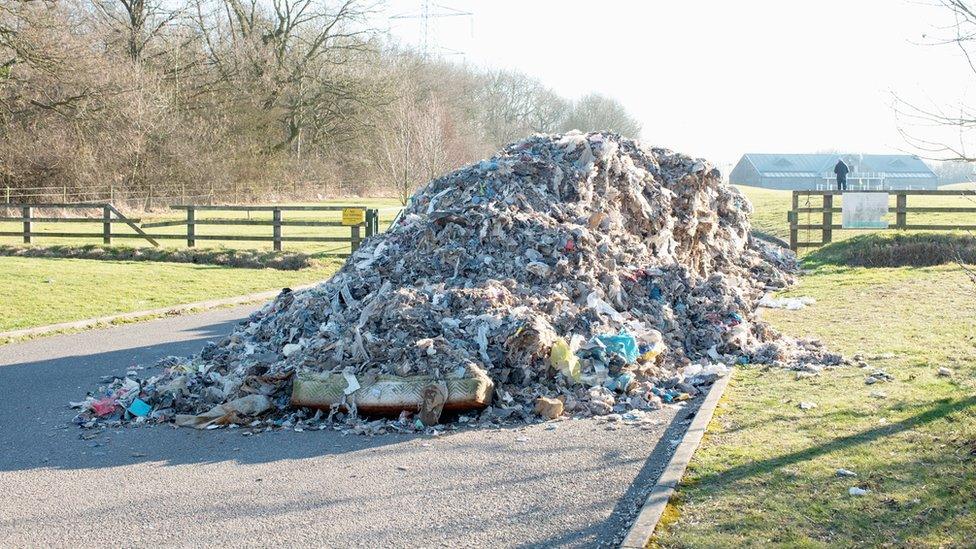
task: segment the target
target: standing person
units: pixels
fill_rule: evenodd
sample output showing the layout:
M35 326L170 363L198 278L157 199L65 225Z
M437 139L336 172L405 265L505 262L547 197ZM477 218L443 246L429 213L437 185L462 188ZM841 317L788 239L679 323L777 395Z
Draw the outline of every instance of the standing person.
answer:
M847 191L847 175L850 171L845 162L841 159L839 159L833 170L836 175L837 189L841 191Z

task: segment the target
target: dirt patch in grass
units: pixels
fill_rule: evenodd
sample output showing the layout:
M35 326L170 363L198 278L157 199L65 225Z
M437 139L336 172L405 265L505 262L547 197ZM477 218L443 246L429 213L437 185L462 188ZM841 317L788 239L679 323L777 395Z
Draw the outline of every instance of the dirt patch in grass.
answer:
M242 249L172 249L160 248L87 245L79 246L22 246L0 245L0 256L36 258L62 258L125 261L145 261L196 264L243 268L268 268L280 270L300 270L315 267L319 262L309 254L297 252L278 252Z
M877 234L860 235L847 240L826 246L806 256L806 262L816 265L841 265L871 267L922 267L958 263L976 264L976 239L972 235L936 233L910 233L889 235Z

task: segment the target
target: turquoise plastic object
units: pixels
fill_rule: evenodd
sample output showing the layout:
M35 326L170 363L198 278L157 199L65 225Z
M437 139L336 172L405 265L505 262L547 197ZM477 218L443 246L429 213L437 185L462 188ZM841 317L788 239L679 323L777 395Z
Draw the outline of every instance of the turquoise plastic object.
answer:
M150 405L144 401L138 398L136 398L128 408L127 411L135 416L142 417L148 416L152 409Z
M619 355L628 363L632 363L636 361L639 355L639 350L636 338L632 335L622 332L620 334L609 336L597 336L597 338L605 347L607 352Z
M616 378L610 378L604 383L604 387L612 391L625 392L627 388L634 379L634 375L626 371Z

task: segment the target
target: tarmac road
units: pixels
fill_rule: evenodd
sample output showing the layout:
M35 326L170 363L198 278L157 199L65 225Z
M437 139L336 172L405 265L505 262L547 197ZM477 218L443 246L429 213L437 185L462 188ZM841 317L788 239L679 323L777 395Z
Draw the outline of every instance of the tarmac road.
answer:
M150 364L162 356L194 354L205 341L227 333L255 307L246 306L0 346L0 546L116 546L285 545L389 547L438 546L597 546L618 542L668 459L700 398L688 407L662 410L656 425L608 430L607 424L592 420L568 420L515 429L461 430L439 437L392 435L373 437L345 436L333 431L263 433L249 438L234 430L199 431L161 426L107 430L92 440L83 440L67 402L84 398L103 375L122 373L131 364Z

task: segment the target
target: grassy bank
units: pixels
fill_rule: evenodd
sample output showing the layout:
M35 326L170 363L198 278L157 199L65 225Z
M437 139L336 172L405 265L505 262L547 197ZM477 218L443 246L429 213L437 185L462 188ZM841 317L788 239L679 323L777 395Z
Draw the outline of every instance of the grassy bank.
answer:
M766 310L763 317L785 334L817 337L845 355L864 354L870 368L845 367L803 380L792 372L748 366L738 369L656 535L652 545L666 547L727 547L760 546L815 547L886 546L971 546L971 532L976 531L976 390L976 287L961 267L952 263L927 267L853 267L843 265L845 258L877 258L898 246L917 251L918 241L910 235L840 231L833 236L841 243L806 255L807 276L785 295L815 297L818 303L801 311ZM755 227L785 239L789 192L742 188L756 206ZM894 375L892 382L867 385L864 379L877 368ZM940 249L959 245L962 241L935 234ZM925 205L949 205L944 197L924 197ZM869 490L863 497L848 494L852 486ZM838 469L854 470L856 477L837 476ZM816 403L816 409L800 410L800 401ZM938 375L941 367L950 368L951 377Z
M145 310L264 291L326 279L342 264L336 260L324 260L318 268L295 271L237 268L192 264L66 259L0 257L0 285L4 290L0 295L0 331L4 331L71 321L119 313Z
M864 353L872 368L847 367L799 381L793 372L746 367L736 374L672 503L671 520L659 530L655 543L665 547L817 546L970 546L976 526L976 352L976 288L959 267L895 268L855 268L820 266L787 294L813 296L819 302L801 311L767 311L764 316L785 334L820 336L831 348L849 355ZM866 376L879 367L895 377L890 383L865 384ZM866 496L849 496L851 486L871 490ZM797 406L801 400L816 403L816 409L804 411ZM840 468L856 471L857 478L838 477ZM938 375L940 366L952 369L952 378Z

